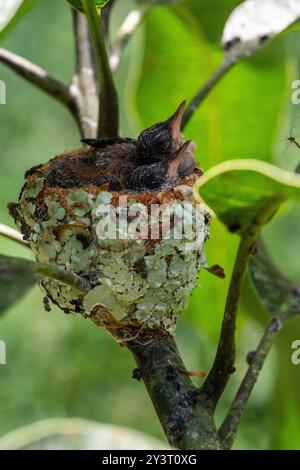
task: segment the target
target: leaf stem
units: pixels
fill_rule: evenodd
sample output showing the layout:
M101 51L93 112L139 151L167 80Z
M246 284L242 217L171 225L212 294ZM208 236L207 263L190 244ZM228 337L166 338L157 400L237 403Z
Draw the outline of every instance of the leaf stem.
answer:
M93 0L82 0L82 4L88 21L96 59L100 90L99 95L100 108L99 112L98 137L103 138L113 138L118 136L118 123L119 119L118 114L118 98L110 66L101 26L100 18L96 7Z
M218 68L211 76L201 89L197 93L192 100L188 106L184 114L182 121L182 129L183 131L198 108L202 103L207 96L213 89L216 85L235 64L238 59L230 58L226 57Z

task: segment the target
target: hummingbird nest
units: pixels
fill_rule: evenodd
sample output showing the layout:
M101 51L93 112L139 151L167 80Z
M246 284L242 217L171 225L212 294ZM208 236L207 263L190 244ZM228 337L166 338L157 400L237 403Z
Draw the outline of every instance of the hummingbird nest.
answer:
M209 235L209 217L194 190L195 184L201 173L195 162L193 153L195 146L193 142L184 142L180 129L184 106L184 102L172 117L143 131L138 139L85 140L87 147L56 157L47 163L33 168L25 174L26 182L21 192L18 204L11 206L11 212L23 235L30 245L37 261L50 264L73 273L85 280L90 287L84 292L47 277L39 277L39 284L49 299L67 313L76 313L90 318L98 325L103 326L121 341L143 329L149 329L173 332L178 315L184 308L196 282L201 265L204 260L204 245Z

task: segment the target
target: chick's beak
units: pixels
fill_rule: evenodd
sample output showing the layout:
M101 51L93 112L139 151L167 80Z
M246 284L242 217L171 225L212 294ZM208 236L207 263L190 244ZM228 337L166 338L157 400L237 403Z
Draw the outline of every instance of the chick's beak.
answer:
M180 169L184 166L190 162L191 156L191 151L192 153L196 145L191 141L186 141L179 149L170 159L168 165L167 173L167 177L171 179L177 178L179 175L179 169Z
M186 104L186 101L183 101L178 108L174 114L169 118L168 122L175 145L179 146L182 142L181 126L182 120L183 117Z

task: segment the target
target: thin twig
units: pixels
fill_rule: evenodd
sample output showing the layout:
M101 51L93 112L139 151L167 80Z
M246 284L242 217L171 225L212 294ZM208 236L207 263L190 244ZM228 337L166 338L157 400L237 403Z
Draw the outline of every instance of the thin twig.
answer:
M94 48L98 72L100 90L99 97L100 107L98 127L98 137L115 138L118 134L118 98L110 66L106 48L102 31L101 23L97 9L93 0L82 0L83 9L86 15Z
M231 279L226 302L219 343L215 359L211 370L201 390L203 394L208 400L213 410L215 408L224 390L231 375L234 371L235 355L235 335L237 311L241 288L248 262L250 256L257 236L257 232L253 230L245 234L241 239Z
M116 38L112 46L110 54L110 65L113 72L117 71L119 67L122 53L126 45L133 34L142 22L144 19L148 10L147 8L136 8L130 12L123 22L119 29L117 33Z
M62 269L60 269L54 266L42 263L30 262L32 266L32 270L34 271L36 275L50 278L69 286L77 289L83 292L88 292L90 286L88 282L75 274Z
M3 224L0 224L0 235L1 235L20 244L29 248L29 243L23 239L23 235L18 231L10 227Z
M233 58L226 58L215 72L211 76L201 89L198 92L194 97L191 102L188 106L184 114L182 122L182 131L186 127L195 112L202 103L206 97L212 90L215 86L236 63L237 59Z
M235 397L228 413L224 421L219 430L219 435L224 449L230 449L232 446L237 433L238 427L242 416L248 403L250 396L270 350L273 344L275 337L281 326L281 322L280 317L274 317L268 326L259 344L257 349L251 358L249 367Z
M84 279L71 272L58 268L56 266L43 263L40 263L22 258L13 257L2 255L0 255L2 268L5 264L8 266L16 269L23 268L29 270L38 276L47 277L56 280L61 283L77 289L83 293L88 291L90 287L89 283Z
M16 54L1 48L0 49L0 62L6 65L22 77L63 104L76 116L76 106L69 87L63 83L50 76L48 72L26 59Z
M77 11L72 8L75 41L76 63L76 72L72 82L72 91L77 100L79 112L79 117L82 137L87 138L95 138L97 134L99 110L99 99L97 79L97 73L95 63L95 59L92 48L88 25L85 15Z

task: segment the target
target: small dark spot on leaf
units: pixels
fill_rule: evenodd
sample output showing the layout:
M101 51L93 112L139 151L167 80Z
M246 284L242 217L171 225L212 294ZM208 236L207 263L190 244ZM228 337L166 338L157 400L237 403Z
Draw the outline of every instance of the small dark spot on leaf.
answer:
M268 35L264 35L260 37L259 40L260 44L264 44L269 38L269 37Z
M238 37L233 38L230 42L229 40L224 46L224 49L227 51L231 49L236 45L241 42L241 39Z

